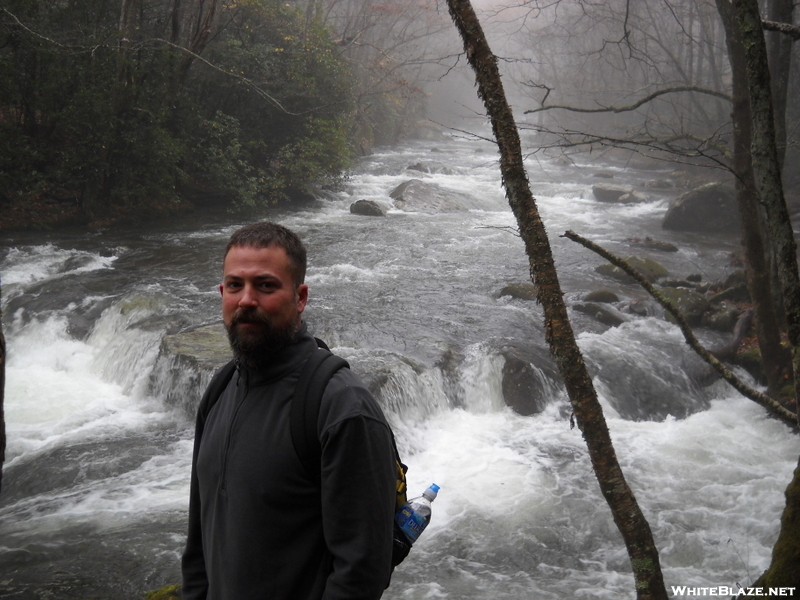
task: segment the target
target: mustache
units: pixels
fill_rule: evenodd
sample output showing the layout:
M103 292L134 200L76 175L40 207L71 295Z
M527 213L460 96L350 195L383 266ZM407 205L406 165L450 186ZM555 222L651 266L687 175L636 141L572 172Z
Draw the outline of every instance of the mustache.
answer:
M253 308L248 309L238 308L233 315L231 319L231 327L241 323L271 325L271 321L268 316L258 312L257 309Z

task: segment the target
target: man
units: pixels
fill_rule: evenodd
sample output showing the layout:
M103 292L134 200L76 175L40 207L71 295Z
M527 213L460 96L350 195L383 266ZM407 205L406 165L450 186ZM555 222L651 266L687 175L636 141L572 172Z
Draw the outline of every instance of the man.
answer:
M292 396L303 364L318 347L301 318L309 296L305 283L306 250L295 234L278 224L263 222L244 227L233 234L225 251L221 291L223 319L238 368L205 419L202 408L210 396L207 390L198 415L192 468L188 539L182 562L184 600L378 600L389 580L396 481L392 435L379 407L362 382L348 369L340 369L331 379L322 398L318 422L321 450L319 480L308 476L293 447L289 423Z

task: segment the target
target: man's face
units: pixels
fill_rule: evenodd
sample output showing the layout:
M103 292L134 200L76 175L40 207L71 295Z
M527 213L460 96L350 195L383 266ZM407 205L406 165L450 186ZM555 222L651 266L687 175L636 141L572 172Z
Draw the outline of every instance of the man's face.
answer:
M219 287L222 297L222 316L235 354L252 363L267 359L291 341L300 324L300 317L307 303L308 288L305 284L295 287L290 268L290 261L283 247L273 245L265 248L246 246L233 246L225 258L223 268L223 281Z

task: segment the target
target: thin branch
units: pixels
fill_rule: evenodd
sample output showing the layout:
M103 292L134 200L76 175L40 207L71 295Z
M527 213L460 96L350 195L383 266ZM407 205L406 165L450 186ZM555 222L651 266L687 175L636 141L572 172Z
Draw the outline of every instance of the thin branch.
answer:
M710 365L730 384L744 396L756 402L782 421L793 428L797 428L797 419L796 415L765 394L751 388L745 384L722 363L700 344L686 320L677 308L668 300L647 280L624 260L586 239L571 231L566 231L562 236L578 243L601 256L633 277L651 296L673 316L681 330L686 341L694 351Z
M730 171L730 167L721 159L706 150L713 150L717 152L724 158L730 157L730 151L727 145L709 138L703 138L687 134L679 134L665 138L649 137L627 138L615 138L608 136L590 134L585 132L565 130L561 131L555 131L537 126L520 126L520 129L530 130L542 134L554 136L563 141L556 141L546 144L540 142L534 152L555 148L560 150L588 147L590 151L597 147L612 147L625 148L643 155L660 160L667 160L657 156L647 155L641 148L663 152L672 155L669 160L679 162L685 160L701 158L711 162L711 167ZM689 147L676 144L681 141L696 142Z
M731 101L730 96L726 93L698 86L689 85L658 90L641 99L630 105L615 107L615 106L595 108L584 108L567 105L550 105L524 111L524 115L554 109L561 109L581 113L603 113L607 112L618 113L633 111L650 101L660 96L672 93L689 92L696 92Z

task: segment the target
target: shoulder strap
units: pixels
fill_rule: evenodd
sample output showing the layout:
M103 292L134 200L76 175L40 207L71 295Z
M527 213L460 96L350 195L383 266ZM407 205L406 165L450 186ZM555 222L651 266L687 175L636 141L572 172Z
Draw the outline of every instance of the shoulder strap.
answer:
M204 406L200 405L199 409L202 413L203 419L207 416L216 402L222 394L230 381L236 369L235 361L231 360L220 369L213 377L208 386L206 393L207 402Z
M290 433L295 450L308 476L314 481L320 481L320 465L321 447L317 430L317 425L322 397L330 379L340 368L349 367L347 361L320 346L307 360L300 374L291 405L290 422Z

